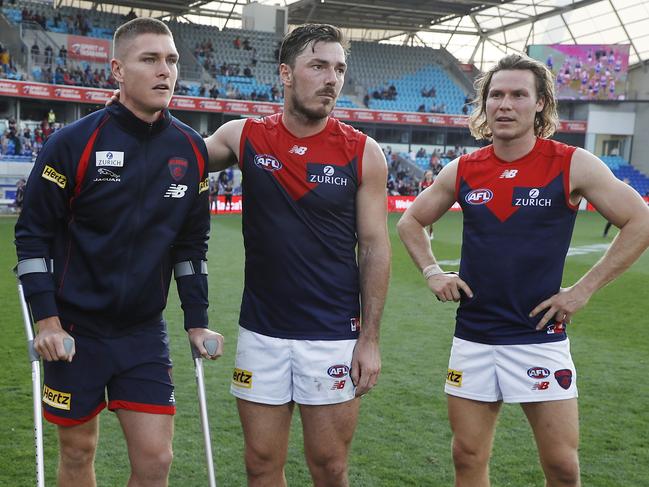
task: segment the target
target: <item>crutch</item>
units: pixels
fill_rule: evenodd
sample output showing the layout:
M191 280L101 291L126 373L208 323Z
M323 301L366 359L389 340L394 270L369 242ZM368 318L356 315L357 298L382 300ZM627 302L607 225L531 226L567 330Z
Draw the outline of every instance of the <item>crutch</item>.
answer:
M206 392L204 380L203 365L201 356L197 349L190 344L195 367L195 371L198 393L200 416L204 440L209 482L209 487L217 487L212 451L206 397ZM203 343L209 355L215 355L218 346L218 343L216 339L208 339Z
M34 337L30 313L26 301L22 285L18 279L18 292L27 340L28 355L31 363L32 373L33 418L34 424L34 436L36 468L36 487L44 487L43 433L41 394L41 383L40 356L35 350L33 344ZM67 353L71 352L75 341L71 338L64 339L64 346Z

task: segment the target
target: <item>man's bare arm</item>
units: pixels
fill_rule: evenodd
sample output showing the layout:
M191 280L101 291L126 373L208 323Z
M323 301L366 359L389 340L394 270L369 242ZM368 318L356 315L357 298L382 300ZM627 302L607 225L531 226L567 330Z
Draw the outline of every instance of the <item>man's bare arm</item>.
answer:
M362 325L352 362L352 378L357 388L356 395L360 396L368 391L376 384L381 367L379 343L380 322L387 293L390 270L391 249L387 227L387 167L383 153L377 143L368 137L363 158L362 180L357 195L357 214L358 254L362 315Z
M209 172L217 172L225 169L239 161L239 146L242 132L246 119L241 119L228 122L219 127L212 135L205 139L209 157Z
M539 304L530 314L534 316L546 309L545 314L539 323L540 327L554 316L556 320L569 322L573 314L583 307L596 291L620 275L634 262L638 259L649 245L649 209L638 193L625 183L617 179L598 157L582 149L577 149L573 156L570 175L571 191L571 199L573 203L581 197L585 197L605 218L621 230L606 253L578 282Z
M432 224L442 217L451 207L455 201L455 184L457 172L458 160L454 160L446 166L439 174L432 185L421 193L400 219L397 226L398 232L412 259L420 271L426 271L426 280L430 289L440 301L459 301L461 289L468 296L472 297L472 292L467 284L455 274L445 274L437 264L431 248L429 238L425 231L426 226Z

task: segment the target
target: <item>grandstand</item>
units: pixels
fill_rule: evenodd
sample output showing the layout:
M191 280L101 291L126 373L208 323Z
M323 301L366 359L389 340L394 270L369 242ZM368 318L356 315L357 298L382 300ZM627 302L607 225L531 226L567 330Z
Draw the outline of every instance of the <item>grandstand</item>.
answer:
M23 79L57 85L109 89L115 86L109 70L110 40L116 26L131 16L154 13L166 20L174 35L181 57L180 74L176 93L189 97L282 102L282 93L277 74L277 53L283 32L235 28L232 23L244 23L244 14L234 8L229 12L208 12L198 7L183 7L183 2L168 2L168 11L148 11L146 2L135 0L121 7L109 3L102 7L83 8L84 2L61 2L55 7L49 2L19 1L1 8L0 23L3 27L0 42L11 55L11 67L3 70L2 77L9 79ZM383 6L384 14L377 15L356 5L350 7L359 18L347 25L346 11L330 3L313 6L313 14L325 21L340 20L352 38L345 90L336 104L339 109L356 109L365 107L376 111L458 115L467 113L476 67L470 63L478 52L477 43L468 64L461 64L451 53L452 41L437 46L423 41L429 33L415 31L412 25L421 27L427 22L437 30L444 30L447 20L452 17L460 19L463 11L445 11L439 6L432 6L428 16L406 1L399 9ZM392 143L404 164L411 165L413 174L419 177L429 166L431 153L439 151L441 164L447 163L456 148L471 150L475 145L464 127L420 128L401 126L386 130L371 123L356 121L356 125L384 144ZM603 157L621 179L627 177L642 195L647 191L643 172L649 172L649 151L640 156L637 147L631 154L629 142L620 160ZM77 36L105 53L101 56L81 58L65 49L70 36ZM32 144L16 143L5 136L2 146L3 157L23 160L33 157ZM300 1L289 4L289 22L303 21L305 3ZM572 144L586 146L589 137L568 133L557 135L560 139ZM202 127L212 129L223 120L210 114L206 117L194 117ZM386 23L398 30L385 29L385 39L399 39L400 43L375 41L373 36L378 28L387 28ZM38 118L19 120L20 128L30 125L33 138L40 123ZM485 25L489 25L488 6L471 7L476 19L485 15ZM565 113L580 113L585 120L589 115L576 105L562 104ZM418 146L428 151L426 157L412 157ZM9 111L0 121L0 129L14 115ZM519 22L533 25L538 19L532 16ZM577 6L560 11L564 15L571 15ZM361 36L356 27L369 27ZM22 149L16 154L18 144Z

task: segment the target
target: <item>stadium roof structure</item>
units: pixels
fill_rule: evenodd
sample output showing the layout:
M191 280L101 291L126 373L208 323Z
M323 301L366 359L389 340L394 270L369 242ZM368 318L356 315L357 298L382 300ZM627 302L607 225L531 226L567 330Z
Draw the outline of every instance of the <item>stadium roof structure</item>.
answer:
M311 22L331 23L343 28L351 39L436 47L443 47L462 62L475 64L480 69L487 68L504 54L515 51L523 52L529 44L630 44L630 66L649 65L649 3L645 0L282 0L257 0L261 4L287 6L289 25ZM198 0L116 0L100 2L75 0L57 0L57 4L79 6L86 4L91 8L106 9L108 4L139 9L138 15L151 15L163 18L177 18L196 23L207 23L221 27L239 28L242 23L242 8L253 0L228 0L220 1Z

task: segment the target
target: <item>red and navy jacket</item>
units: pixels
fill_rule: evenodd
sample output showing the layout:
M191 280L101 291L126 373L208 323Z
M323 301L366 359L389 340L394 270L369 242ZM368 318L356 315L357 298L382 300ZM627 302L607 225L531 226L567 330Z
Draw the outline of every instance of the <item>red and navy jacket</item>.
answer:
M498 160L491 145L459 158L456 185L456 198L462 208L464 221L460 276L472 289L474 297L470 299L464 295L457 312L455 336L470 341L491 344L525 344L565 340L565 326L558 326L552 321L539 331L535 329L543 313L531 319L528 314L539 304L559 291L565 262L578 208L571 204L569 198L570 165L575 148L548 139L537 139L534 149L524 157L511 162Z
M243 175L243 232L246 256L245 283L240 312L240 323L243 328L268 336L293 339L331 340L354 339L358 337L360 326L359 272L356 259L356 197L362 178L362 159L367 136L334 118L329 118L326 129L312 136L300 138L290 133L282 123L281 113L267 117L247 120L240 141L240 165Z
M155 123L145 123L118 102L87 116L53 134L44 144L28 180L23 211L16 225L15 234L20 274L20 263L47 262L50 272L28 272L20 277L35 321L51 316L58 316L88 333L108 336L126 333L134 326L159 321L166 303L173 267L179 263L192 263L186 268L197 269L179 278L176 272L178 291L183 308L186 328L207 326L207 281L205 261L210 222L208 202L207 151L203 140L195 131L164 111Z

